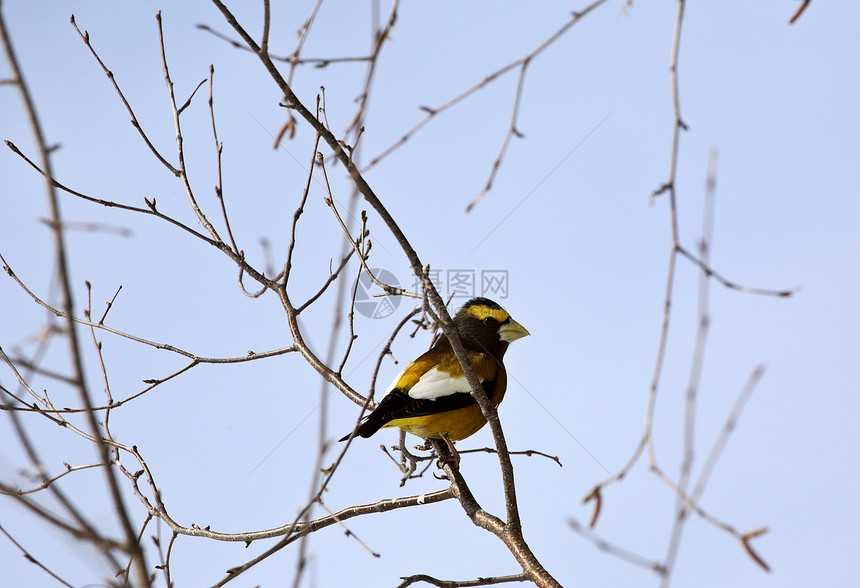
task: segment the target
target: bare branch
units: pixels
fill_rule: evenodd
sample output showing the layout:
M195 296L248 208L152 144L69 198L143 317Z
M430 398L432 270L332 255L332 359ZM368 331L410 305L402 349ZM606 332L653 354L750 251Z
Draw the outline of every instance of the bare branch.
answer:
M221 206L222 215L232 248L235 253L241 255L241 253L235 241L230 224L224 200L223 187L222 164L223 143L219 141L217 131L214 108L214 65L210 65L209 86L209 99L208 103L210 112L212 126L213 138L216 151L217 173L218 180L215 188L215 192Z
M530 58L526 58L521 65L517 85L510 125L498 154L492 165L491 171L484 187L479 193L466 207L466 212L470 212L474 206L478 204L490 190L512 139L515 136L519 138L523 137L522 133L517 129L517 123L525 80L526 71L530 62Z
M190 530L180 527L175 530L180 533L228 541L238 541L247 543L260 539L287 535L284 539L246 564L228 570L228 575L215 586L221 586L245 571L303 536L318 530L355 517L384 512L397 509L434 503L454 498L451 488L431 493L401 498L381 500L375 503L345 508L335 513L307 523L285 525L279 528L258 532L239 534L229 534L217 533L194 526Z
M790 19L788 24L794 24L799 18L809 5L812 0L802 0L802 4L798 8Z
M420 294L413 293L402 288L391 286L380 281L373 273L367 265L366 260L366 256L361 251L362 240L366 235L363 230L360 237L353 239L350 234L349 230L337 210L331 191L330 185L325 171L324 158L318 152L318 162L323 171L327 192L329 195L325 200L325 204L331 209L341 227L347 236L350 244L355 252L357 253L362 266L373 283L385 291L387 294L397 296L405 296L415 298L422 298Z
M0 530L9 540L20 551L24 558L35 565L40 568L52 577L56 581L69 588L74 588L74 585L66 581L43 564L25 548L0 524Z
M85 378L79 342L72 320L67 317L69 351L76 388L82 405L88 409L85 413L90 430L95 438L101 461L105 464L104 473L116 520L124 532L126 544L125 548L135 563L135 577L141 588L150 586L142 547L136 540L129 515L123 502L113 470L110 466L110 454L108 446L99 433L99 426L94 414ZM48 148L29 89L20 70L11 42L6 30L5 20L0 13L0 35L8 63L15 79L30 123L32 133L39 150L42 168L46 171L46 177L53 177ZM61 226L61 217L56 189L50 182L46 182L46 192L51 221L54 227L53 234L58 278L65 313L71 318L74 305L70 283L65 242Z
M212 0L227 21L255 53L285 97L285 102L319 133L349 174L357 189L380 217L403 250L415 274L424 283L424 292L439 317L441 327L451 343L453 351L470 386L472 394L490 425L498 452L506 501L507 522L503 523L497 518L475 509L476 503L469 499L468 489L461 477L455 483L450 463L446 468L449 477L456 486L461 504L473 523L499 536L523 568L542 586L557 586L558 584L540 564L523 539L516 498L513 470L496 409L488 399L471 365L443 300L423 270L424 265L396 222L365 180L340 142L299 100L270 59L237 21L231 11L219 0ZM294 309L285 291L280 291L280 296L287 313L291 331L304 356L321 375L330 381L338 381L338 377L303 345L303 340L294 315ZM440 443L433 443L439 456L447 455L440 452Z
M509 455L524 455L528 457L535 455L541 456L553 461L559 465L559 467L563 467L559 457L551 455L535 450L524 450L520 451L508 451ZM493 454L497 453L497 449L485 447L485 448L468 449L464 450L458 450L459 454L476 453L489 453Z
M33 301L55 315L85 326L97 328L127 339L161 350L166 350L191 359L196 363L237 363L259 359L296 351L296 347L292 346L270 351L257 353L250 350L246 356L230 358L208 358L197 355L169 344L151 341L119 330L105 325L101 322L95 323L88 319L80 319L50 305L30 290L17 276L0 253L0 260L3 264L3 268L6 272Z
M574 531L597 547L597 548L636 566L656 572L661 575L665 572L662 565L655 561L649 560L635 553L611 543L599 537L596 533L591 530L592 524L587 527L582 525L574 519L568 519L568 524Z
M296 245L297 230L298 222L303 212L309 194L319 146L320 136L318 132L315 136L311 160L308 170L308 176L304 187L299 205L293 215L290 232L290 241L288 247L285 263L281 275L282 284L285 288L288 284L292 267L294 250ZM348 256L346 256L337 272L330 273L330 279L322 288L316 296L319 297L335 277L338 272L345 266ZM320 106L320 98L318 95L316 109L318 117ZM304 305L298 308L298 312L311 303L311 300Z
M55 482L69 474L74 472L92 468L105 466L101 463L97 463L78 466L72 466L67 463L62 464L67 468L62 472L54 476L43 480L40 485L27 489L19 489L11 493L11 494L20 495L32 494L45 489ZM0 494L10 494L4 490L0 488Z
M181 112L187 105L177 109L173 83L170 77L163 33L161 12L159 11L156 15L164 76L173 115L177 149L179 164L177 176L182 182L191 206L198 220L206 229L213 240L218 243L222 243L220 236L199 207L188 179L185 161L184 141L181 128L180 119Z
M371 53L367 60L368 64L363 89L359 96L359 105L353 118L343 135L348 138L350 134L355 133L355 143L358 144L358 139L363 129L363 121L370 94L370 90L379 56L384 43L388 40L391 32L396 22L399 6L399 0L393 0L391 6L388 18L382 29L375 31L373 46Z
M514 135L522 136L516 126L524 83L525 71L529 63L560 38L574 25L585 16L605 2L605 0L596 0L582 10L572 14L570 20L554 33L542 42L529 54L515 61L508 64L488 75L484 79L437 107L420 107L423 111L427 113L423 119L410 129L397 141L374 158L361 171L366 172L401 146L429 122L432 118L462 101L508 72L520 68L520 73L514 100L512 119L499 153L491 168L490 176L483 189L478 195L467 207L467 212L471 210L484 196L490 189L498 169L506 152L511 139Z
M787 289L777 290L754 287L743 285L727 279L710 267L706 262L692 254L684 246L678 245L677 252L699 267L707 277L712 277L720 283L724 287L744 293L758 295L780 297L789 297L795 294L799 291L798 287Z
M131 117L131 123L138 132L150 150L162 164L175 176L179 177L179 170L167 161L154 146L142 128L131 106L116 81L113 73L103 62L90 41L89 33L86 31L82 32L77 26L74 15L71 15L70 20L72 25L94 57L110 81L119 97L123 103ZM49 177L53 177L49 173Z
M681 531L689 509L743 542L743 536L731 526L706 513L697 502L708 476L699 479L703 484L697 496L688 494L688 486L693 457L693 439L696 391L701 374L705 339L709 322L707 311L708 279L715 278L723 287L748 293L784 297L792 295L795 290L768 290L743 286L725 279L711 269L709 262L713 217L713 199L716 171L713 156L706 184L706 209L700 257L692 255L680 244L676 192L675 186L681 131L688 129L681 117L677 68L685 4L685 0L678 0L670 61L670 75L674 118L668 180L652 193L652 197L668 192L672 243L668 265L660 335L648 400L644 430L638 444L630 458L618 472L596 485L582 502L594 502L594 509L590 525L596 524L602 505L602 489L623 479L646 451L651 472L669 486L676 495L676 516L667 551L666 560L657 570L662 577L662 585L667 586L680 543ZM687 394L685 425L685 451L678 484L668 477L658 463L653 438L653 425L657 398L667 346L676 264L679 254L696 264L702 272L700 277L699 326ZM720 452L712 450L711 458L715 461ZM763 564L759 557L747 549L755 560ZM712 462L705 467L708 472L714 467ZM725 438L721 437L718 443L725 443Z
M516 582L528 582L531 578L525 573L512 575L492 577L482 577L475 580L452 581L440 580L431 576L423 574L402 577L403 581L397 588L405 588L419 582L425 582L441 588L471 587L493 585Z
M288 56L269 54L270 58L274 61L279 61L297 65L313 65L318 68L324 68L331 64L347 64L368 61L372 58L369 56L339 57L326 57L298 58L291 54ZM248 46L235 40L205 24L199 24L195 27L206 32L207 32L231 45L232 47L243 51L253 52ZM307 22L299 31L301 35ZM317 6L321 5L322 0L318 0Z
M168 222L190 233L194 236L216 247L220 247L219 243L200 233L180 222L162 213L156 209L156 202L154 198L151 200L144 198L148 208L137 207L92 197L65 186L48 174L34 162L21 152L15 144L6 139L5 143L9 148L43 176L52 186L81 199L107 207L115 208L155 216L160 219Z

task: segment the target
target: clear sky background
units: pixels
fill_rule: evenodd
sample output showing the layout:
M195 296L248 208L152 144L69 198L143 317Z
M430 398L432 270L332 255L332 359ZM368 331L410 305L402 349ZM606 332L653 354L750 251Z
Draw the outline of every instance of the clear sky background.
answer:
M728 534L696 516L685 526L673 586L850 586L858 583L860 423L857 275L860 264L860 114L860 4L814 2L793 26L794 0L750 3L687 3L678 70L683 121L676 185L681 243L693 251L700 236L709 153L718 151L712 268L746 286L798 290L790 299L749 295L710 283L710 327L699 394L694 475L698 473L732 406L757 364L767 366L701 499L704 509L742 532L768 527L752 544L773 569L765 574ZM468 215L464 208L481 191L507 131L516 90L516 72L508 73L432 122L365 175L425 262L442 271L439 292L449 294L448 270L507 271L507 292L491 294L533 333L508 352L509 392L499 411L510 448L557 454L564 467L539 457L514 457L525 536L541 561L564 586L653 586L659 577L599 550L569 528L570 518L586 524L593 510L580 502L593 486L623 466L640 440L658 343L671 240L667 197L648 198L668 177L673 118L668 69L676 4L612 1L589 14L529 65L515 138L487 196ZM180 184L150 154L104 75L68 21L72 12L110 68L156 147L176 161L173 125L161 67L155 13L162 9L168 59L179 102L215 67L215 104L227 207L239 245L254 264L265 264L265 239L280 266L314 146L306 124L275 152L272 140L286 120L278 91L254 57L195 27L200 23L235 36L211 3L6 2L2 9L53 153L56 179L92 196L140 206L154 196L161 210L197 226ZM319 428L320 378L297 354L230 366L200 366L111 413L111 429L120 442L137 444L157 478L166 504L176 520L229 533L275 527L291 521L308 496ZM123 286L106 323L115 328L212 358L285 347L292 342L276 297L246 298L236 285L237 270L221 253L162 222L92 205L62 194L64 220L128 229L68 232L77 310L84 308L88 279L96 313ZM405 2L379 59L357 159L367 163L425 116L420 106L437 107L548 39L583 3ZM517 564L499 541L471 524L455 501L351 520L348 526L379 558L334 526L311 536L305 586L397 586L400 576L423 573L449 580L518 573ZM43 185L36 173L4 146L0 151L0 253L36 294L54 301L53 256ZM682 458L685 394L697 329L698 269L679 258L667 352L654 426L658 463L676 477ZM598 535L655 562L666 556L676 499L641 459L624 481L605 490ZM395 431L353 443L324 500L330 509L443 489L430 474L399 488L400 473L378 446L396 442ZM0 501L0 524L32 553L74 586L94 586L111 574L97 553L33 517L9 498ZM299 230L294 300L302 301L318 289L342 251L342 233L314 182ZM302 54L307 57L365 56L372 40L370 3L324 2ZM188 363L180 357L100 333L113 396L124 399ZM205 586L267 547L179 537L171 563L175 586ZM308 107L325 85L327 120L338 135L350 123L365 74L364 64L297 69L293 89ZM183 116L189 173L202 207L217 219L215 154L204 86ZM32 354L45 313L5 275L0 280L0 346ZM356 314L356 345L342 373L355 390L366 392L379 349L413 302L404 298L393 315L374 319ZM32 416L28 421L50 472L95 461L92 445ZM100 526L117 536L99 471L68 475L62 486ZM504 512L495 456L466 455L460 468L486 510ZM405 288L414 285L407 262L379 219L371 212L372 266L389 270ZM35 157L33 143L15 87L0 86L0 135ZM271 52L288 55L313 3L274 3ZM298 550L291 546L234 581L235 587L291 585ZM50 586L52 581L0 535L1 582L12 586ZM0 478L28 488L27 461L5 416L0 427ZM302 318L311 348L325 357L335 299L332 291ZM413 339L401 337L382 366L378 391L430 342L423 331ZM335 440L352 428L359 409L336 391L330 395L326 435ZM63 407L77 402L70 390L45 377L32 382ZM235 3L239 20L259 35L261 3ZM344 212L351 194L342 169L330 165L334 197ZM66 350L57 339L42 364L55 371L68 370ZM91 389L104 388L88 334L83 330ZM487 428L458 447L491 446ZM140 524L143 510L129 491L125 499ZM14 374L3 366L0 383L13 389ZM158 562L150 541L144 541L150 566Z

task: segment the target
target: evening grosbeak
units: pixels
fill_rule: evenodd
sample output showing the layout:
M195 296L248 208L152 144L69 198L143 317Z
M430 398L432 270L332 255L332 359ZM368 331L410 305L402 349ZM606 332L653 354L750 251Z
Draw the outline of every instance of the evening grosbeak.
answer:
M456 441L470 436L483 427L487 422L471 393L469 384L446 336L442 334L432 348L413 361L398 375L377 406L358 427L355 435L368 438L381 428L396 427L420 437ZM456 314L453 321L475 373L490 401L497 407L505 395L507 380L503 357L510 343L530 334L527 330L513 319L500 305L486 298L474 298L466 303Z

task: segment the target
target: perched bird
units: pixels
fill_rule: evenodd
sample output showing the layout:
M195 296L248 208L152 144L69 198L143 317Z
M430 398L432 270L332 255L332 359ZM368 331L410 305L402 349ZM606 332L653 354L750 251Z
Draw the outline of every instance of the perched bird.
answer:
M446 336L442 334L432 348L410 363L394 381L378 405L357 428L356 436L370 437L381 428L396 427L423 438L445 439L453 450L450 442L470 437L487 423L476 400L471 396L469 384ZM497 407L502 400L506 390L506 371L502 360L510 342L529 335L528 331L518 323L498 304L486 298L473 298L458 311L453 320L472 366L490 401Z

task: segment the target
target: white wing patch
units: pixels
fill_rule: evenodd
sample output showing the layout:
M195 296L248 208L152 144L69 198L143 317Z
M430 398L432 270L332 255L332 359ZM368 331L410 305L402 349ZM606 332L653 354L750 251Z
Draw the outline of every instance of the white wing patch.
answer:
M408 393L409 396L416 399L434 399L456 393L470 393L471 389L465 377L452 378L450 373L439 370L435 368L423 374L416 384L412 386ZM479 381L483 382L483 378L479 378Z
M410 362L405 369L398 374L394 379L389 386L385 391L384 396L388 395L391 391L395 389L396 386L402 377L409 368L414 362Z

